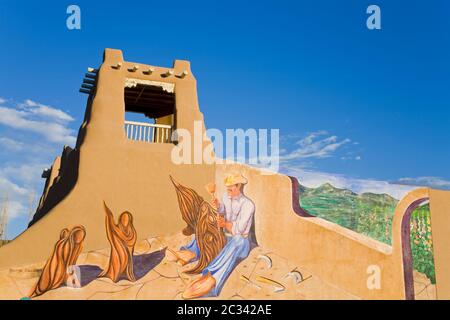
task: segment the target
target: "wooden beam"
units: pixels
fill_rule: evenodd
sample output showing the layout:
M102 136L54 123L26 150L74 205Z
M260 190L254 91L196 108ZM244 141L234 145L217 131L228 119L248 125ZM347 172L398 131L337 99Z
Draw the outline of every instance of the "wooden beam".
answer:
M135 105L139 99L144 91L145 90L145 86L143 86L142 89L139 94L136 98L135 101Z

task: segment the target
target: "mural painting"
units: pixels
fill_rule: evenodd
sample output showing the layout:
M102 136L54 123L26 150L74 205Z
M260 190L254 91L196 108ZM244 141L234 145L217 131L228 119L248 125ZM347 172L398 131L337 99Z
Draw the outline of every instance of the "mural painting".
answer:
M238 263L248 257L251 247L255 245L250 243L249 236L251 229L255 207L254 203L244 194L244 188L248 181L242 174L233 174L226 177L224 184L227 191L220 200L215 197L215 184L211 183L205 186L212 197L211 204L207 202L194 190L182 185L170 176L171 181L175 187L182 219L187 223L187 227L183 229L183 236L194 236L187 244L175 249L163 248L164 253L167 249L167 260L176 262L181 266L192 264L182 272L189 274L201 274L200 277L188 283L181 297L187 299L218 296L226 281ZM47 292L65 286L83 289L79 277L72 277L76 268L84 267L77 264L77 260L82 250L82 245L87 233L83 226L76 226L71 230L63 229L60 234L60 238L56 243L52 254L44 267L37 283L29 297L34 298ZM110 245L110 250L107 266L99 273L92 275L97 278L108 278L115 283L121 280L132 282L136 281L134 266L137 260L134 256L134 250L137 240L137 233L133 224L133 215L126 210L120 215L116 224L112 212L104 201L105 223L106 236ZM259 277L260 281L271 283L269 278ZM72 280L78 283L73 286L69 285ZM149 259L147 262L154 265L155 261ZM249 281L245 276L241 278ZM147 272L152 269L148 267Z
M411 215L410 228L410 240L413 269L413 275L415 299L436 299L436 277L435 264L433 250L433 243L431 225L431 221L429 203L427 203L415 209Z
M104 201L104 207L106 215L106 219L105 223L108 240L111 246L110 257L107 269L98 276L101 277L109 277L113 282L117 282L122 277L130 281L136 281L133 269L133 253L137 238L137 234L133 224L133 218L132 214L126 211L119 216L118 223L115 225L113 214Z
M172 133L179 128L193 134L198 127L202 137L206 130L197 99L196 81L192 74L189 61L176 60L170 69L125 61L120 50L105 49L102 66L88 69L82 92L88 94L86 113L73 149L67 147L42 174L45 182L38 207L31 214L27 229L14 239L0 241L0 299L355 299L441 299L450 296L447 252L450 200L448 192L425 187L407 187L399 194L332 186L328 178L319 185L310 185L302 179L238 163L179 164L172 161L173 152L184 141ZM140 114L146 122L126 120L129 113ZM204 138L201 147L211 147L211 140ZM72 229L63 228L70 222Z
M70 274L68 271L69 267L74 266L81 252L83 241L86 235L86 232L83 226L76 226L69 231L68 229L63 229L60 234L60 238L55 245L51 256L46 263L37 283L33 289L30 295L31 298L41 295L50 290L55 289L66 283Z
M391 245L392 241L392 224L393 216L399 200L388 194L366 193L356 193L351 190L337 188L329 183L325 183L313 189L300 185L299 189L301 206L310 214L327 220L381 242ZM433 252L430 211L429 203L427 202L415 208L410 217L410 233L411 253L416 299L435 299L436 295L434 286L436 282Z
M188 223L188 227L195 228L195 236L187 245L182 247L176 252L177 256L184 258L187 263L199 259L197 266L187 272L194 273L201 272L203 276L190 283L183 294L183 298L198 298L207 294L218 295L226 280L238 262L248 256L250 249L249 235L255 209L254 203L243 194L244 187L248 180L240 174L227 176L224 183L227 190L221 201L214 197L212 201L214 207L207 203L192 190L178 184L171 178L176 188L181 212L184 220ZM208 183L207 190L214 196L215 187ZM186 208L193 208L196 219L191 219L192 215L187 212Z
M182 184L172 176L168 176L177 198L180 217L186 224L178 237L180 245L176 246L160 237L145 241L151 249L151 253L135 255L135 246L140 243L134 224L133 215L126 210L118 216L117 223L110 208L103 202L105 221L105 234L110 246L104 265L77 265L87 230L82 226L62 230L53 250L29 296L35 298L64 287L79 288L71 293L76 296L95 279L108 278L114 283L125 281L127 287L142 286L138 280L145 278L160 267L176 264L177 276L184 281L178 289L178 298L187 299L220 297L223 288L231 275L247 288L251 288L257 292L262 291L264 285L273 290L268 296L275 298L274 294L289 291L293 285L298 286L314 278L313 274L294 265L283 276L252 268L250 274L237 266L246 266L251 250L256 251L252 259L263 264L262 270L272 270L274 264L279 264L279 257L251 242L256 204L245 193L245 187L252 183L241 173L227 174L223 182L224 193L219 200L216 196L216 183L208 183L205 187L211 198L209 203L193 189ZM398 200L386 194L358 194L349 190L335 188L330 183L314 188L299 185L300 205L311 214L330 221L386 244L391 244L391 234L393 213ZM414 209L411 215L410 233L412 258L414 271L415 299L434 299L436 295L434 286L436 282L432 246L429 202ZM75 266L82 269L94 268L94 272L82 271L78 277L71 277ZM157 291L159 287L148 287L147 290ZM69 282L73 280L79 282L73 286ZM87 276L93 279L82 281Z

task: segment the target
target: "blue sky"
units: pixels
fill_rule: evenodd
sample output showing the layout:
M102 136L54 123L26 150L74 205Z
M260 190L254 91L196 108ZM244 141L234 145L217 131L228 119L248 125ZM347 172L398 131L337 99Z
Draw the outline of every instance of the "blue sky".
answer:
M122 4L110 1L41 1L28 4L4 0L0 5L0 57L4 68L0 76L0 191L10 197L11 219L8 234L11 238L22 230L27 222L30 190L34 190L38 199L42 190L41 170L49 166L64 144L72 145L83 116L87 96L77 93L86 67L100 65L104 47L122 49L126 60L171 67L173 59L188 59L198 82L199 101L208 128L279 128L284 159L282 171L299 176L306 184L326 180L361 191L361 185L374 185L374 190L384 191L386 181L450 189L450 58L450 2L434 0L425 3L414 1L242 1L129 1ZM76 3L81 9L81 30L67 30L66 25L66 7ZM381 7L381 30L368 30L366 9L372 3Z

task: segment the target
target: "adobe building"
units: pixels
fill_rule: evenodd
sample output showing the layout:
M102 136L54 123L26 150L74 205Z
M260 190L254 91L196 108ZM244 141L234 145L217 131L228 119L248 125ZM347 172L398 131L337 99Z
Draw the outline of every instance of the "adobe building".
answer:
M194 189L206 199L211 199L204 186L215 180L220 195L224 192L223 180L229 172L239 172L249 179L245 191L255 204L255 235L259 246L266 248L313 272L330 283L363 299L413 299L411 250L409 242L409 218L413 209L428 200L430 204L436 274L437 299L450 299L450 192L421 188L412 191L401 200L395 210L392 227L392 245L385 244L325 220L312 216L300 207L298 179L279 174L265 175L259 169L241 164L175 164L171 159L172 149L180 142L173 139L172 132L181 128L193 133L195 121L201 121L204 133L203 115L198 106L196 82L188 61L175 60L172 69L125 61L120 50L105 49L102 66L89 70L81 90L89 95L84 120L80 128L75 148L65 147L61 156L57 157L50 169L43 173L46 183L39 205L29 228L10 243L0 248L0 270L46 260L61 229L82 224L87 231L83 252L108 247L104 226L103 200L116 212L128 211L133 213L135 226L140 240L150 236L178 233L185 225L181 218L176 195L169 176ZM381 269L380 285L374 288L367 284L371 266ZM126 112L141 113L155 122L143 123L125 120ZM205 137L203 144L207 147L211 142Z
M56 158L50 170L43 173L46 183L38 208L28 229L13 241L13 245L2 247L0 266L40 260L48 255L48 249L54 241L54 231L73 225L82 224L88 229L88 236L85 242L85 250L107 246L103 228L104 223L103 200L117 210L127 210L135 214L137 233L144 235L168 233L180 230L183 224L178 215L178 206L169 175L176 176L178 180L187 182L206 197L205 184L214 180L215 170L214 165L174 165L171 160L171 152L174 144L170 142L171 131L176 128L193 129L194 120L203 122L203 116L198 107L195 79L191 73L189 61L175 61L173 68L156 67L124 61L120 50L105 49L104 62L100 68L87 76L91 83L84 121L80 127L75 149L65 147L61 156ZM125 122L125 115L128 111L139 112L157 120L154 125Z

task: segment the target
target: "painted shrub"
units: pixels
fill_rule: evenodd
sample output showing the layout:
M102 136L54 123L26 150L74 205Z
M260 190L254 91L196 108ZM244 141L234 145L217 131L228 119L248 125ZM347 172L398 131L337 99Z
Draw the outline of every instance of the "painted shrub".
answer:
M347 189L342 189L336 188L328 183L326 183L316 188L310 188L300 185L300 203L303 209L307 210L311 214L342 226L387 244L391 244L392 225L393 215L396 207L399 200L387 194L365 193L359 194ZM411 216L411 247L413 258L413 268L427 276L434 285L435 281L435 273L431 234L430 215L429 205L427 204L415 209Z

